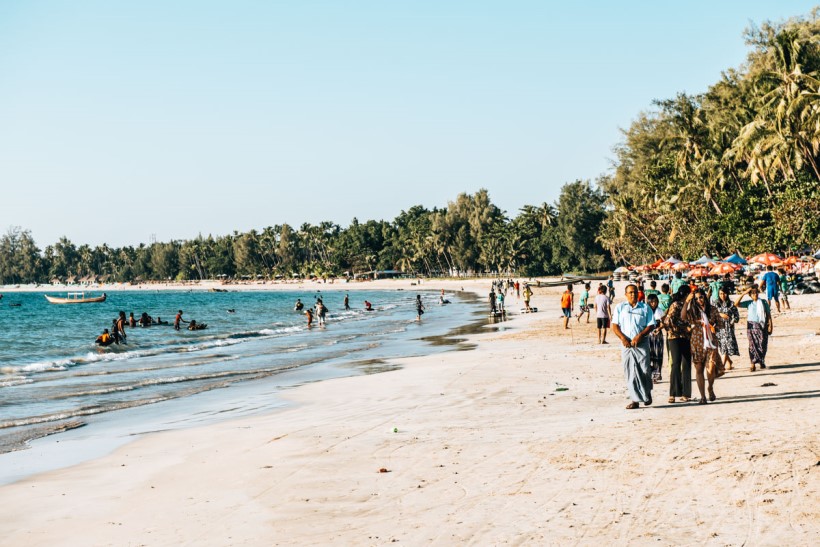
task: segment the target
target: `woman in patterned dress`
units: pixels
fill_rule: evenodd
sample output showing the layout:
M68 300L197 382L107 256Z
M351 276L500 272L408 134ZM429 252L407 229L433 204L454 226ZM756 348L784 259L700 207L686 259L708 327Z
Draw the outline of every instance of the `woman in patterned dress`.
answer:
M739 321L739 312L737 308L731 300L727 291L723 286L718 290L718 300L714 302L714 306L723 321L723 326L716 331L719 353L722 357L722 361L726 370L733 370L733 365L730 356L739 356L739 350L735 332L735 326Z
M692 360L696 373L696 381L700 395L699 404L706 404L706 385L708 379L708 396L710 401L714 401L716 397L713 388L714 381L717 376L721 375L718 370L717 340L713 331L722 326L723 322L717 311L711 304L704 290L698 289L688 297L684 309L683 318L691 324L690 341Z
M690 289L688 285L682 284L672 297L672 302L662 321L663 326L667 333L667 347L670 353L670 372L669 403L676 403L676 396L683 402L688 402L691 397L691 352L689 338L689 323L683 319L682 314Z

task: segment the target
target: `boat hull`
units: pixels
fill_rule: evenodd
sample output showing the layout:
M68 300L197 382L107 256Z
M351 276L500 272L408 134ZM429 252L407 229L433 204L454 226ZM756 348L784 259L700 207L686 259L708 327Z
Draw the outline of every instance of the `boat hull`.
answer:
M97 297L68 298L62 297L57 297L46 295L44 295L48 302L55 304L72 304L91 303L95 303L104 302L108 296L104 295Z

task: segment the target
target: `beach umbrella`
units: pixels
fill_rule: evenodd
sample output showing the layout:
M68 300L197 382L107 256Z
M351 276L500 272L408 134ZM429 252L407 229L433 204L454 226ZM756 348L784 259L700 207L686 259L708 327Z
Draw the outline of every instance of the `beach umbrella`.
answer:
M785 265L789 265L790 266L795 264L801 259L795 255L792 255L783 260L783 264Z
M762 253L751 258L750 261L756 263L764 265L778 265L782 264L783 260L778 256L772 253Z
M658 269L663 262L664 262L663 259L660 259L650 265L651 269Z
M663 262L671 264L676 264L682 262L681 260L677 259L674 257L670 257Z
M651 265L645 264L647 265L641 265L636 267L635 270L638 271L644 272L656 269Z
M676 271L680 271L685 270L690 268L689 264L685 262L680 262L673 264L671 268L672 269Z
M709 272L709 275L724 275L741 269L741 265L728 262L722 262L713 267Z
M703 256L694 262L693 263L693 264L702 265L713 263L713 260L709 257L705 255L703 255Z
M701 266L696 268L689 272L689 277L701 277L708 276L709 274L709 269L705 267Z
M727 257L723 261L736 264L743 265L747 264L747 261L736 253L735 253Z
M629 271L627 267L622 266L617 268L612 272L615 273L626 273Z

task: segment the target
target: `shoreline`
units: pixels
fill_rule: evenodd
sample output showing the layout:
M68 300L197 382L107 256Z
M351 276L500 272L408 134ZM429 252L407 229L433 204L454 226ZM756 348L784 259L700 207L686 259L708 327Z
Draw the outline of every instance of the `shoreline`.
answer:
M14 500L0 518L0 532L10 544L45 545L68 544L92 527L99 543L324 544L434 543L629 544L810 544L820 531L820 468L817 464L820 393L810 384L820 370L820 345L816 333L820 294L792 297L793 311L776 316L767 372L748 373L744 327L737 328L741 352L736 369L716 382L717 402L708 405L664 404L661 395L650 408L626 412L618 345L596 346L594 325L574 324L566 334L558 318L558 287L535 292L539 313L517 315L496 332L464 336L476 350L392 360L403 368L383 375L347 377L303 385L284 394L290 406L281 411L193 428L147 435L101 458L1 487L3 499ZM669 385L665 382L655 387L663 394Z

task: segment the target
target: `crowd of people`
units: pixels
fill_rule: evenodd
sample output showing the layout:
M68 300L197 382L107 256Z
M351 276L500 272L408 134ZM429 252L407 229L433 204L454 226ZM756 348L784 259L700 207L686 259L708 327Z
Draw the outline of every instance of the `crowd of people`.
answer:
M118 316L112 320L112 324L110 330L106 327L103 331L95 340L95 344L102 347L107 347L112 345L127 344L126 326L132 328L139 327L143 328L153 326L166 326L170 323L161 319L158 315L155 319L146 312L142 313L139 319L136 319L132 311L126 319L125 311L119 311ZM190 321L183 319L183 310L178 310L173 323L174 330L181 330L182 323L187 324L187 330L195 331L207 328L207 324L199 322L193 319Z
M650 288L645 290L643 281L630 282L624 291L625 300L614 307L605 294L608 290L602 283L595 304L599 322L599 343L605 343L606 328L610 323L613 332L622 343L622 363L630 401L627 409L637 409L640 404L651 405L653 384L662 381L664 341L669 358L669 403L692 401L692 370L694 366L699 405L717 400L714 388L715 380L733 368L732 357L740 355L734 327L740 320L739 307L748 309L746 327L751 372L766 368L767 339L773 332L772 302L780 312L781 301L787 306L788 282L770 266L758 279L746 278L742 289L736 291L735 283L729 278L683 279L679 273L658 291L654 280L650 282ZM578 320L589 310L583 295ZM562 298L562 308L569 299L565 294L573 292L570 284ZM567 317L564 309L564 322L566 327Z

